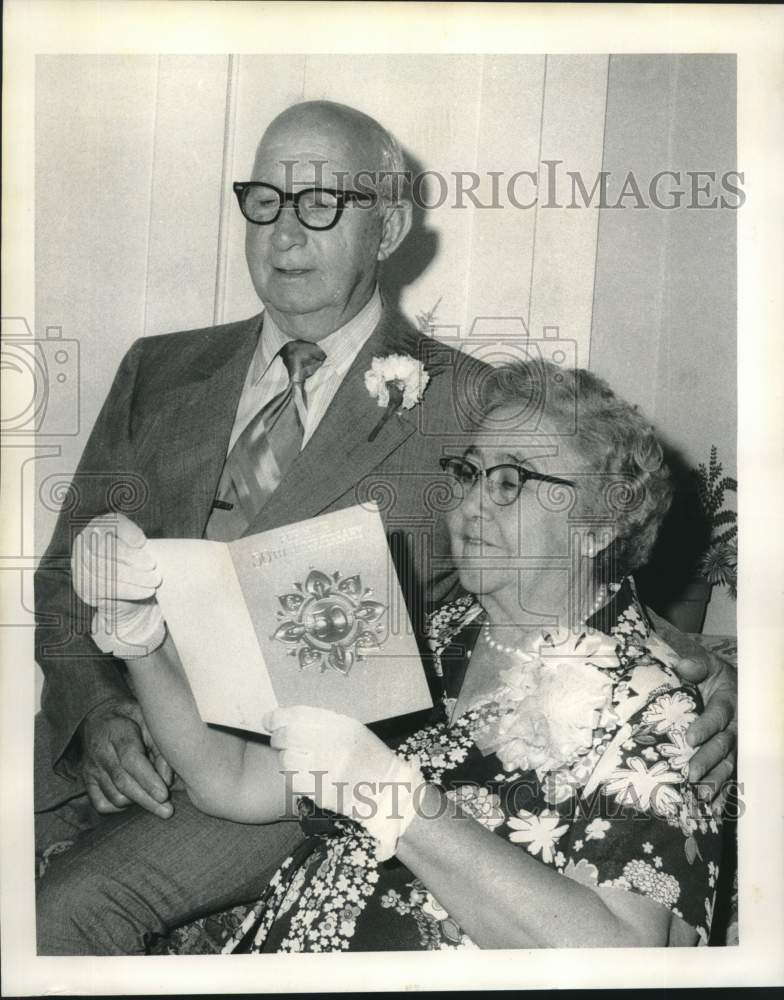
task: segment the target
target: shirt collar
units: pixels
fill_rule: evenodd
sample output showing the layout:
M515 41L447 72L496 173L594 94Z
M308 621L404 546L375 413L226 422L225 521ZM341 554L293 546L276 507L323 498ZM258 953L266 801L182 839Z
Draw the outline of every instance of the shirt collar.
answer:
M327 357L321 368L331 368L339 375L343 375L348 369L362 346L376 327L382 315L382 302L377 285L368 303L348 322L318 342ZM282 347L293 338L282 332L270 314L265 311L262 330L252 364L252 384L256 385L262 378Z

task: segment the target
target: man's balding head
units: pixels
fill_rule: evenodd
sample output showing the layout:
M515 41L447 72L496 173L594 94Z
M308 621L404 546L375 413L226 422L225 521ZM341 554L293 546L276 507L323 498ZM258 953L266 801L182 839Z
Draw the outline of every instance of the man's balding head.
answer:
M257 154L264 147L291 148L292 136L300 137L303 133L328 131L339 141L351 147L354 161L357 165L349 182L354 185L359 174L364 188L373 186L386 202L396 201L403 189L406 170L403 152L396 138L369 115L347 105L329 101L309 101L293 105L279 114L270 124L262 137ZM333 178L324 180L325 185L332 184ZM378 182L369 184L371 178Z
M266 130L256 151L252 181L272 186L287 197L308 188L328 188L344 193L376 194L368 202L349 197L333 228L318 230L302 225L288 197L276 220L268 224L247 223L246 256L254 287L268 311L285 332L304 339L319 340L346 323L369 301L375 287L379 262L390 256L404 239L411 225L411 204L398 198L395 181L375 185L380 175L403 172L403 160L399 145L375 120L355 109L325 100L296 104L278 115ZM276 198L270 187L260 191Z

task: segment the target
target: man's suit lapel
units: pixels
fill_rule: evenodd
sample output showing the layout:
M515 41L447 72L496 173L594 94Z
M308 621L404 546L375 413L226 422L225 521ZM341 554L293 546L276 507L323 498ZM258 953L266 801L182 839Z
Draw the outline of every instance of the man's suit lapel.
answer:
M245 533L251 534L316 515L358 483L416 430L416 420L396 415L387 421L373 442L367 440L384 412L370 396L364 383L364 374L371 366L373 357L397 352L416 355L420 336L403 320L385 313L376 329L363 346L343 380L319 426L286 474L275 492Z
M164 400L155 429L146 438L155 442L157 452L156 459L162 471L161 485L162 493L161 525L163 537L201 537L210 514L224 463L239 400L260 330L261 318L255 317L241 325L233 336L217 330L215 342L208 344Z

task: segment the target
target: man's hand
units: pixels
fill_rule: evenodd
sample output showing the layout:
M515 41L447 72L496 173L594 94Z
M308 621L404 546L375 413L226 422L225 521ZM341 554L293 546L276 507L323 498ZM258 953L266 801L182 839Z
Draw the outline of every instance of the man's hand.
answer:
M691 746L699 748L690 761L689 782L699 783L699 794L705 801L712 801L714 814L721 813L729 790L727 784L735 769L737 730L737 674L726 661L711 653L690 635L682 632L647 608L647 613L653 622L655 633L676 653L673 658L660 657L670 664L682 680L698 685L705 707L704 714L688 728L686 738Z
M737 734L737 686L735 674L731 667L717 657L710 657L711 668L706 661L689 658L680 660L675 669L682 679L698 685L705 704L704 712L687 730L686 738L690 745L699 748L690 761L689 781L698 785L700 797L713 803L713 812L718 815L722 810L727 796L727 784L735 770Z
M81 773L90 802L99 813L113 813L135 803L162 819L170 818L174 809L169 800L169 788L173 779L172 769L158 751L146 726L139 703L132 699L113 698L102 703L91 711L82 722L79 729L81 741Z

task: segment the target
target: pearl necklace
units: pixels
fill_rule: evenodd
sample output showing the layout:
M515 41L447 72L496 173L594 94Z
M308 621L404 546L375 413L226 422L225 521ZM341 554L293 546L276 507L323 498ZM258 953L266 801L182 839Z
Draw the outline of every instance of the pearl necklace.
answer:
M526 660L530 660L530 654L524 652L521 648L517 647L504 645L496 641L491 637L489 621L486 621L482 628L482 635L486 644L491 648L508 654L512 654Z
M510 655L515 655L526 661L530 659L530 653L516 646L505 645L493 639L490 633L490 623L487 619L482 628L482 635L487 645L491 648ZM600 587L592 607L581 624L585 625L607 602L610 596L610 592L615 592L620 588L618 584L611 584L609 588Z

